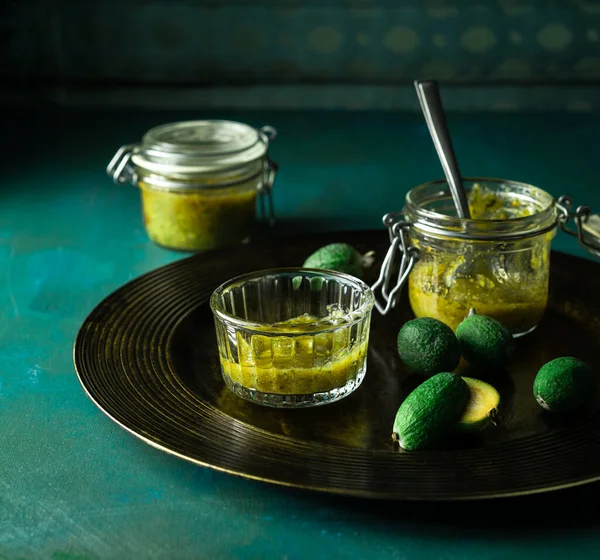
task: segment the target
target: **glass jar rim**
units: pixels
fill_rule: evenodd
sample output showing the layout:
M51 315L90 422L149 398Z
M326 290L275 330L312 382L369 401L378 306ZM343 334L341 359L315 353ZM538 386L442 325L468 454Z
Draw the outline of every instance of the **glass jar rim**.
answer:
M371 311L375 303L374 295L370 287L360 279L348 274L335 271L298 267L283 267L255 271L237 276L228 280L215 289L210 298L210 307L214 314L221 319L233 324L238 328L259 329L271 326L271 323L249 321L225 310L221 302L222 296L235 285L270 275L282 274L289 275L301 275L307 273L317 277L339 279L353 285L353 287L363 295L363 300L357 309L343 316L351 316L350 320L340 325L334 325L328 326L321 321L310 323L303 323L303 327L319 327L318 332L328 332L337 330L341 327L349 327L363 320Z
M262 186L262 182L264 170L262 166L245 166L226 170L222 173L218 174L193 175L177 176L167 176L155 173L151 173L140 175L138 172L138 184L143 183L149 187L155 189L184 192L197 191L214 191L222 189L243 188L247 188L250 183L254 184L253 189L258 191ZM237 174L232 177L231 172L239 171L241 173L243 169L244 174ZM211 179L209 183L205 182L207 179Z
M452 200L447 181L443 179L428 182L415 187L408 192L405 199L405 217L416 229L428 234L443 237L483 241L519 239L536 236L554 230L558 224L558 216L555 198L542 189L523 182L505 179L485 177L464 177L463 182L468 183L511 187L503 192L523 195L530 194L529 201L538 207L532 215L501 219L467 219L430 210L424 207L434 202Z

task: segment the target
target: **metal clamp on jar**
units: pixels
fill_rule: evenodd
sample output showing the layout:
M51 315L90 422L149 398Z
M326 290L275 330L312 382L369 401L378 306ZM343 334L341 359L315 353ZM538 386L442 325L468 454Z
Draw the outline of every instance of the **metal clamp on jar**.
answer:
M411 307L417 317L434 317L455 328L474 307L479 314L492 316L509 328L515 336L521 336L535 329L542 317L548 300L548 292L551 242L558 227L569 234L577 237L582 245L593 254L600 256L600 216L592 216L588 207L580 207L573 211L571 198L562 197L557 200L539 188L519 182L484 178L467 178L462 181L468 194L471 219L458 218L447 181L435 181L414 188L407 194L403 212L385 214L383 221L389 231L391 244L383 262L378 280L373 286L373 291L384 303L376 302L377 311L385 315L396 305L402 288L407 280ZM576 228L568 227L573 220Z
M150 239L157 244L172 249L187 251L199 251L213 249L243 242L250 237L256 218L256 202L259 197L261 217L273 224L275 218L272 194L273 185L278 167L268 156L269 143L277 136L274 128L266 126L258 130L242 123L220 120L205 120L170 123L153 128L144 135L141 144L126 145L119 149L107 167L107 172L117 184L129 183L140 186L145 227Z

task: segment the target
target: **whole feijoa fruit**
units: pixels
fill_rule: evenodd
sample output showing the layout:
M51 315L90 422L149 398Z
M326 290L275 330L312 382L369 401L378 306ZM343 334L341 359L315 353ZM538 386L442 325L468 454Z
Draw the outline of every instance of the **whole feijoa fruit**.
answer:
M460 362L461 352L457 338L451 328L444 323L434 318L422 317L406 322L398 333L397 346L400 358L409 371L420 375L429 376L442 372L452 372Z

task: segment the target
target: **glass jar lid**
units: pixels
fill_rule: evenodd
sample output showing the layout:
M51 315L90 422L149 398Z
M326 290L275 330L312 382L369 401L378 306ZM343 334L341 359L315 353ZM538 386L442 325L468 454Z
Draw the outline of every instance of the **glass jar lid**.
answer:
M246 124L224 120L199 120L178 122L161 125L150 130L144 135L141 145L134 147L131 158L133 164L150 172L170 176L194 175L211 173L243 167L263 157L267 151L269 142L275 135L274 129L268 127L258 130Z

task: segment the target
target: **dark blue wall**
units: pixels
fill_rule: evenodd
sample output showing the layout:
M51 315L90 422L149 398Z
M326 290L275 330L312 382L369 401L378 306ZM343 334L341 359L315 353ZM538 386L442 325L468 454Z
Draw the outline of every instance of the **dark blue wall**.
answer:
M573 110L597 109L596 85L600 83L600 2L590 0L534 1L500 0L460 1L280 0L234 1L200 0L4 0L0 9L1 38L0 66L3 76L10 78L15 98L28 84L35 83L38 98L52 98L59 102L209 105L284 106L322 105L367 108L403 106L414 101L412 93L403 100L404 90L415 78L432 77L460 87L450 97L450 104L458 107L467 91L472 103L499 109L547 103ZM527 90L506 90L506 86L545 86L544 94L528 98Z

